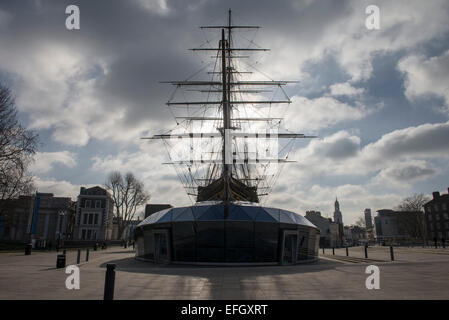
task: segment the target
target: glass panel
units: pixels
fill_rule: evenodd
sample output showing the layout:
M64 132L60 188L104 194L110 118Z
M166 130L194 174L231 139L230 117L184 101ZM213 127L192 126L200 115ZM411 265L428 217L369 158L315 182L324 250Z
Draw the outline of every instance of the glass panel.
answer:
M175 208L171 209L172 215L172 221L173 221L177 220L179 216L183 213L188 210L190 211L188 207L182 207L178 208Z
M192 206L193 216L194 214L195 219L197 219L212 206L208 205L194 205L196 206Z
M230 206L229 215L227 218L227 220L241 220L245 221L246 220L251 220L252 222L252 218L245 212L246 208L244 210L242 207L238 206L232 206L234 205Z
M224 222L207 222L203 221L205 222L196 223L197 237L197 261L210 262L224 261L224 240L225 236L224 229Z
M215 205L213 206L212 206L204 213L196 220L223 220L224 218L224 209L223 205Z
M279 227L277 223L259 223L255 222L255 262L278 262L278 247L279 231Z
M282 210L280 210L280 222L285 223L292 224L296 224L296 221L290 216L290 212Z
M174 253L174 261L189 261L191 262L196 260L195 251L195 236L196 236L193 222L184 222L180 223L174 223L172 228L172 232Z
M294 257L296 249L297 237L296 235L287 234L284 238L283 260L283 264L293 264L294 262Z
M271 208L264 208L262 209L275 219L275 221L279 221L279 209Z
M182 212L176 219L173 220L177 221L194 221L194 217L192 212L190 208L188 208Z
M265 209L261 209L257 215L255 219L256 221L273 222L277 222L277 218L275 218L264 210Z
M148 259L154 259L154 234L151 229L150 231L149 229L143 231L144 237L144 257Z

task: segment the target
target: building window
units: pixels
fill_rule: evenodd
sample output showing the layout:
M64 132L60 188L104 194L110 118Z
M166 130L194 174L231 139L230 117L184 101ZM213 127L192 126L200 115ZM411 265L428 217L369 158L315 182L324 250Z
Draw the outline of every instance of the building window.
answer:
M84 240L85 240L86 236L86 230L84 229L82 229L82 234L81 239Z
M97 225L98 223L98 214L95 214L94 224Z
M85 203L85 208L90 208L91 206L91 200L86 200Z
M432 212L431 208L432 210L431 206L429 206L426 208L428 212Z
M446 211L446 213L444 213L444 219L447 219L445 220L449 219L449 215Z
M436 228L439 230L441 230L441 224L439 221L436 225Z
M438 212L438 205L436 204L435 203L434 208L435 212Z
M428 220L431 221L432 221L432 215L428 215Z
M84 214L83 217L83 224L87 224L88 214Z
M441 238L442 238L442 232L438 232L438 237Z
M385 224L388 224L388 220L385 220Z
M430 224L430 230L433 231L434 229L434 228L433 224Z
M101 208L101 200L96 200L95 203L95 208Z
M93 224L93 214L89 214L89 223L88 221L89 225Z
M436 220L439 221L440 219L440 218L439 214L436 214Z
M88 231L87 229L87 239L90 240L91 240L92 232L93 231L89 229Z
M443 203L442 206L442 210L445 211L447 210L447 203Z

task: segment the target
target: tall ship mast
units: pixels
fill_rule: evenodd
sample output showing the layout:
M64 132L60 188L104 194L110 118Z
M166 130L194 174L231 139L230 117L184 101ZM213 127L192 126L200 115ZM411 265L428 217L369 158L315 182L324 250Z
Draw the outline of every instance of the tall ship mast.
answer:
M173 165L189 196L195 200L193 205L165 209L150 215L136 227L134 235L137 245L136 258L157 263L230 264L280 264L285 265L317 261L320 237L318 228L298 213L278 208L262 206L261 199L269 193L280 173L280 166L288 161L288 155L296 138L309 138L303 134L291 133L281 127L283 117L274 114L283 115L291 101L284 89L291 81L255 78L255 72L261 73L255 65L244 62L248 57L269 51L258 46L240 32L257 31L257 26L234 24L230 9L226 23L212 26L202 26L202 30L216 35L215 40L208 40L198 48L191 49L194 53L213 59L193 75L182 81L165 81L175 87L167 105L176 120L176 127L161 134L143 139L161 139L167 148L170 159L169 164Z
M195 52L208 54L213 60L213 70L208 72L209 79L176 81L163 81L174 86L175 91L167 104L171 108L177 122L177 128L166 133L142 139L163 139L169 149L184 150L183 156L175 155L169 151L171 160L170 164L174 165L189 195L196 197L196 202L209 201L221 201L227 204L238 201L259 203L261 197L266 196L273 186L279 172L278 165L289 161L288 154L279 158L278 149L278 139L313 138L300 133L278 133L283 117L272 117L272 110L282 104L290 104L291 100L282 87L297 81L273 80L245 80L243 76L252 75L252 71L242 71L238 61L249 58L252 53L270 51L259 47L252 40L248 41L253 47L235 46L234 34L241 30L258 30L259 26L233 24L231 10L228 10L227 25L201 26L201 30L211 30L219 33L220 37L216 46L189 49ZM193 94L195 98L180 100L176 99L177 91ZM267 99L265 94L276 92L282 96L277 99ZM180 108L184 109L183 116L175 115ZM198 150L193 156L192 149ZM179 148L180 143L185 145ZM260 115L267 112L266 116Z

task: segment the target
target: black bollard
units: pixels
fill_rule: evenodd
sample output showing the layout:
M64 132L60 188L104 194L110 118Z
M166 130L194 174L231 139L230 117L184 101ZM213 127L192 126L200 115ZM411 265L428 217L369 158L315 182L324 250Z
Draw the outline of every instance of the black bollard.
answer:
M59 268L64 268L66 265L66 256L64 255L58 254L57 256L57 260L56 267Z
M322 251L323 249L323 256L325 253L325 248L323 246Z
M80 262L80 259L81 249L78 249L77 256L77 264L81 263Z
M368 247L366 244L364 248L365 248L365 258L368 258L368 249L367 251Z
M107 264L107 268L105 278L104 296L104 300L113 300L114 294L115 274L115 269L116 265L114 264Z
M32 244L30 243L31 244L27 244L25 247L25 255L31 255L32 248Z
M393 246L390 246L390 251L391 261L394 261L394 253Z
M332 254L335 255L335 251L333 246L332 250Z
M89 250L87 247L86 252L86 257L85 261L87 262L89 258Z
M349 256L348 246L347 248L346 246L346 256Z

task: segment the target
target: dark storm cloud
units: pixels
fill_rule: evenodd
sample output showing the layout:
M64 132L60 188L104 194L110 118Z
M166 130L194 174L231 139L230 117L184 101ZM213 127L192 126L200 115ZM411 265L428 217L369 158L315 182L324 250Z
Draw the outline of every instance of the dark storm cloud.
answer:
M225 22L228 8L234 9L234 18L243 24L262 24L261 38L266 45L280 33L294 41L307 41L313 37L317 37L325 28L330 19L338 19L347 9L346 2L324 1L314 2L309 5L293 1L198 1L173 0L167 2L168 11L163 14L146 9L137 1L61 1L6 1L0 4L1 10L12 13L14 18L7 30L3 30L2 34L19 42L30 42L30 51L35 47L50 42L62 44L70 50L80 52L88 59L102 58L107 64L107 74L98 66L92 66L100 80L96 88L98 96L112 112L115 108L126 108L126 122L130 126L142 120L150 118L166 118L170 115L163 107L172 88L168 85L161 85L158 81L183 79L196 71L201 65L197 56L186 50L203 42L203 36L197 27L206 23L219 24ZM81 15L81 31L66 31L65 26L65 7L71 4L79 5ZM147 1L156 5L158 1Z

